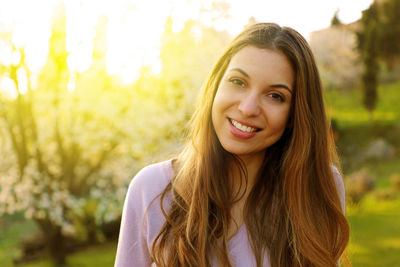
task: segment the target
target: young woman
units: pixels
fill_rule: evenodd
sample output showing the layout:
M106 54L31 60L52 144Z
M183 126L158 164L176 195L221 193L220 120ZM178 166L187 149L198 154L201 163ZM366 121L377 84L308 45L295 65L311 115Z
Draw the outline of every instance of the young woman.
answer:
M207 82L200 102L191 121L191 130L184 149L177 158L148 166L139 172L130 184L124 207L115 266L156 266L160 267L181 266L235 266L240 267L265 266L336 266L348 242L349 227L344 214L344 187L340 174L334 166L338 164L325 113L319 75L310 48L302 36L292 29L268 23L259 23L249 27L236 37L214 67Z

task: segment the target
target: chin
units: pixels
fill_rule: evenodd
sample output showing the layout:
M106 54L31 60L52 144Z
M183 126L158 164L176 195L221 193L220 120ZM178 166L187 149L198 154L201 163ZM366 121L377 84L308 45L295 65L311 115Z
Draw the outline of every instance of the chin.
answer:
M261 151L256 151L243 148L243 149L237 147L227 146L221 146L225 149L224 150L234 155L241 157L249 156L253 156L261 154Z

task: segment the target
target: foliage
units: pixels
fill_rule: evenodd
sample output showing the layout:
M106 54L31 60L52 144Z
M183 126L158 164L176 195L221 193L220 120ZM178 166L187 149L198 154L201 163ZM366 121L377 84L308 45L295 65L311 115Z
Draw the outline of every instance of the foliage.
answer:
M364 91L364 98L363 102L367 110L371 113L375 108L377 101L377 89L379 68L379 59L383 60L388 66L389 71L395 67L400 68L400 0L387 0L380 2L374 2L367 10L363 11L361 22L361 30L357 31L358 43L358 47L364 66L364 70L362 78Z
M65 16L61 15L53 26L53 34L50 40L48 60L37 80L37 87L30 82L35 78L25 63L24 48L14 48L14 53L20 53L20 60L9 66L3 66L7 71L4 76L13 83L16 98L1 97L1 122L5 127L6 147L1 154L10 154L10 159L4 167L0 177L0 215L7 213L11 214L22 210L27 218L33 218L46 237L51 256L60 263L65 262L64 238L68 236L93 241L100 241L104 235L97 226L119 219L122 204L126 189L126 177L134 163L129 157L129 152L121 143L134 139L123 126L124 103L117 104L113 101L120 101L110 92L101 92L102 87L96 88L88 87L84 77L76 78L68 68L67 61L65 26ZM105 86L110 84L109 78L102 76L99 82ZM74 79L76 93L69 92L71 79ZM89 75L90 71L82 76Z
M374 168L368 168L369 170L374 176L381 177L388 179L390 174L400 170L398 167L400 163L398 152L393 155L393 157L383 158L372 158L366 157L365 152L370 148L370 144L376 140L383 139L395 150L399 151L400 145L398 137L400 133L400 127L391 125L387 123L376 123L372 125L367 125L357 124L350 126L340 126L339 137L337 144L343 170L347 173L353 172L373 164ZM381 184L381 180L377 180L379 186Z
M150 135L156 138L155 144L158 146L163 145L166 149L164 153L162 148L157 150L161 153L153 153L153 160L178 151L181 147L183 134L185 133L186 125L195 107L196 99L203 82L215 61L232 37L227 32L220 32L211 27L207 27L196 21L187 21L181 31L175 33L172 29L172 20L170 17L165 25L165 29L162 39L162 45L160 49L160 57L162 64L162 70L158 75L154 75L145 68L143 68L140 77L134 85L135 90L140 94L146 96L146 101L151 108L152 114L141 114L140 118L146 120L145 124L151 123L152 128Z
M342 23L339 18L338 16L339 10L336 10L333 17L332 16L331 22L331 26L333 27L337 26L342 25Z
M392 174L390 178L390 181L393 192L399 194L400 192L400 175L396 173L397 174Z
M142 166L179 149L184 127L193 109L194 98L213 62L231 37L228 34L206 27L195 21L188 21L180 32L172 32L171 21L167 24L160 53L162 68L161 74L153 74L148 67L143 67L138 80L133 85L123 85L106 73L103 38L98 36L106 29L106 23L98 32L94 44L94 54L91 68L79 74L68 67L68 53L66 48L65 16L62 9L53 26L53 33L50 39L48 59L40 74L35 76L25 64L24 48L13 47L15 53L20 54L20 60L14 64L1 66L5 71L1 78L10 81L14 88L15 98L0 95L0 134L2 142L0 153L5 159L0 167L0 214L23 211L27 219L33 219L45 236L51 256L58 262L65 262L66 253L65 238L72 238L80 242L103 242L106 237L104 226L110 223L119 221L129 178ZM13 46L10 38L4 41Z
M157 97L162 97L166 92L173 95L170 107L175 112L182 109L185 113L186 119L193 112L194 108L195 97L198 93L201 86L212 66L212 65L230 40L232 37L225 32L219 32L212 28L203 26L198 22L190 20L185 23L184 28L179 32L175 34L172 30L172 20L170 17L165 26L165 31L162 40L163 44L160 50L160 56L163 68L160 77L161 86L166 91Z
M393 67L395 62L400 56L400 0L387 0L382 3L381 10L382 17L381 19L380 26L379 49L380 56L388 63L389 67Z
M351 175L345 179L346 194L346 198L349 203L357 205L364 197L368 192L373 190L375 186L375 177L373 177L365 170L361 170Z
M363 11L361 22L362 24L362 31L357 32L358 40L358 46L364 67L362 78L364 93L363 103L366 109L372 114L372 112L375 108L377 101L378 72L379 71L378 60L378 52L379 48L378 44L379 32L379 22L378 7L376 3L372 3L368 10Z

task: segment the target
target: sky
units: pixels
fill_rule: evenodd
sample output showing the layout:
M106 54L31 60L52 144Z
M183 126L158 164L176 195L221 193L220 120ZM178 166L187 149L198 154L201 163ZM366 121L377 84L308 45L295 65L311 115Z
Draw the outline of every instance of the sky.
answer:
M349 23L358 20L361 16L363 10L367 9L373 0L263 0L249 0L245 1L237 0L232 1L232 12L234 17L240 18L237 23L241 23L246 17L253 16L260 21L267 21L276 22L283 26L289 26L297 30L307 38L310 32L328 27L333 16L336 10L339 10L338 17L344 23ZM240 25L234 26L236 28Z
M328 27L335 11L339 10L338 17L344 23L350 23L360 18L362 10L367 9L373 0L231 0L224 0L230 7L229 12L230 18L212 23L209 17L200 15L199 10L203 8L212 8L212 0L71 0L64 0L67 16L67 48L69 52L68 65L71 71L81 72L89 68L91 63L92 46L95 35L95 26L100 15L108 17L107 36L108 48L106 56L107 70L111 75L119 75L125 83L131 83L136 79L141 66L150 65L156 73L161 69L158 50L162 33L167 16L172 16L174 30L179 31L186 19L201 19L205 25L212 25L221 30L226 30L233 35L238 34L247 23L251 15L258 21L278 23L283 26L289 26L295 29L308 38L310 32ZM28 64L33 71L39 71L45 62L48 51L48 40L51 34L50 26L56 0L0 0L0 32L11 32L13 44L17 47L25 46ZM0 40L0 62L6 65L18 61L18 55L12 53L12 49Z

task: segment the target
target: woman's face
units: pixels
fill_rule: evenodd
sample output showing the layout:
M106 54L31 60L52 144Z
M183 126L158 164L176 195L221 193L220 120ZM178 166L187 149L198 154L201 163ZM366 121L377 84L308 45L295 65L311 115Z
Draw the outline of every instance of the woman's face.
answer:
M284 54L279 51L258 48L253 46L247 46L240 50L231 60L218 88L212 107L212 122L219 141L225 150L242 157L263 157L266 149L279 140L286 128L289 116L294 87L294 71L289 61Z

